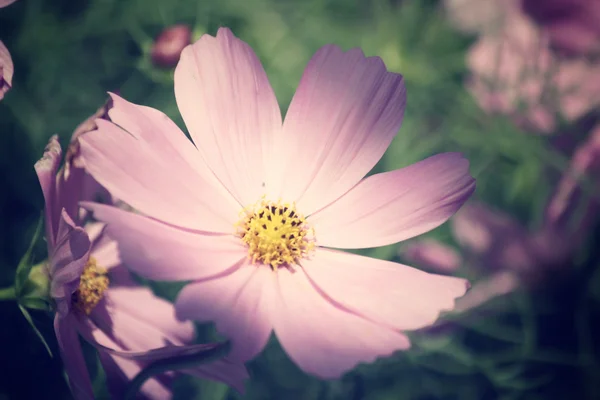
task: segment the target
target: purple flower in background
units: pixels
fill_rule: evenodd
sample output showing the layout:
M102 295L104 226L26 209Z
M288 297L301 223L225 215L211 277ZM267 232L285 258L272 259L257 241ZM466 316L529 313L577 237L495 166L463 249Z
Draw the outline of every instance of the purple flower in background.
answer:
M132 104L116 96L109 116L114 123L98 120L98 131L84 135L80 141L86 168L104 187L139 211L138 215L105 205L85 204L117 240L126 265L147 278L161 280L189 280L175 303L180 318L215 322L218 330L233 340L232 356L248 361L264 348L273 330L289 356L305 371L324 378L335 378L356 365L410 347L408 337L402 332L433 324L441 311L453 308L454 299L464 294L468 284L462 279L429 274L410 267L333 250L383 246L424 233L444 223L472 193L476 185L468 170L468 162L457 153L439 154L400 170L375 175L363 179L382 156L401 125L405 103L403 76L388 72L380 58L366 58L358 48L345 52L333 45L321 48L309 63L283 122L279 107L262 65L250 47L223 27L215 37L206 35L183 51L175 73L175 96L194 144L165 115L153 109Z
M583 55L596 53L600 52L600 2L596 0L522 0L523 10L535 20L547 34L553 47L569 55Z
M186 25L181 24L169 27L162 31L153 44L151 51L151 59L154 65L163 68L171 68L176 66L179 60L182 50L191 43L191 39L192 33L190 28Z
M68 161L57 175L62 153L56 135L50 139L43 157L35 166L45 198L46 239L48 243L50 287L50 295L56 305L55 331L73 394L76 399L93 399L92 387L79 342L79 334L98 348L100 360L105 370L109 390L113 398L121 398L128 382L148 363L162 357L178 354L195 339L193 324L178 321L175 317L173 305L155 296L151 290L135 283L121 262L116 243L104 233L104 225L97 222L84 222L85 214L78 212L78 200L93 198L94 188L101 189L95 181L73 162ZM218 380L243 390L243 381L248 375L242 364L219 360L185 372L204 378ZM171 399L170 384L175 374L163 374L148 380L139 391L149 399ZM151 351L171 346L161 353ZM77 154L71 153L70 161L78 158Z
M471 48L467 56L467 64L472 74L468 86L482 108L491 113L497 113L511 116L519 126L540 133L549 133L556 129L558 114L569 121L577 120L600 104L600 68L598 64L586 59L576 59L568 60L558 57L551 51L548 38L520 9L509 2L504 5L509 9L500 21L497 29L485 32Z

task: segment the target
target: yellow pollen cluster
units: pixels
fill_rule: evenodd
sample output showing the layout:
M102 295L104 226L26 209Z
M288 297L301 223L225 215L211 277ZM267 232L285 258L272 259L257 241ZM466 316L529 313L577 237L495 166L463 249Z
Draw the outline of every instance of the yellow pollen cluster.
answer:
M294 206L287 204L273 203L262 200L253 211L246 211L244 218L239 225L238 234L248 246L248 254L253 263L261 263L265 265L270 265L275 272L279 266L291 266L298 263L300 259L306 256L314 247L314 237L312 230L308 228L303 216L297 214Z
M72 300L74 307L88 316L102 298L105 291L108 287L109 283L109 279L106 274L106 271L98 266L94 258L90 257L80 277L80 283L78 289L73 293Z

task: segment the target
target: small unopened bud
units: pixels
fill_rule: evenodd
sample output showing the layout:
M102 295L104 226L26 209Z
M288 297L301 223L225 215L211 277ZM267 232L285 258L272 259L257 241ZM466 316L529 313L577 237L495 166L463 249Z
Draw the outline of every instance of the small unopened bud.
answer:
M174 25L162 31L160 35L156 39L151 50L151 58L154 65L163 68L171 68L176 66L179 60L181 52L185 47L191 43L191 29L186 25Z

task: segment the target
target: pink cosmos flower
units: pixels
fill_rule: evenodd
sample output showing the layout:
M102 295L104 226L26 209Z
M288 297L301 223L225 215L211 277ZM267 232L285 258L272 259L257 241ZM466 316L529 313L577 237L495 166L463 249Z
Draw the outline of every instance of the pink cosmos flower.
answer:
M77 202L86 189L98 184L81 169L69 163L56 175L62 152L56 136L50 140L43 157L35 166L46 201L46 234L49 255L48 270L51 282L50 294L56 305L54 328L73 394L76 399L94 399L91 383L79 343L79 334L98 347L100 360L106 372L108 386L113 398L122 398L127 382L140 372L145 365L160 358L195 350L194 346L186 347L194 338L194 325L176 320L173 305L153 295L152 291L135 283L121 263L116 243L103 232L103 224L96 222L83 223L79 217ZM242 364L221 360L185 372L204 378L222 381L242 390L247 373ZM148 380L141 389L142 396L153 399L171 399L170 387L174 374L164 374Z
M363 178L376 165L400 127L405 105L405 90L402 75L388 72L380 58L366 58L358 48L345 52L330 44L320 49L308 64L283 123L279 107L264 70L250 47L223 27L215 37L206 35L183 51L175 73L175 96L194 144L165 115L153 109L135 105L113 95L114 107L108 112L113 123L97 120L98 130L81 137L81 148L87 170L106 188L141 213L131 213L105 205L85 203L118 242L125 265L149 279L190 281L175 300L178 318L215 322L218 330L233 341L231 357L249 361L263 349L273 330L290 358L305 371L323 378L335 378L356 365L410 347L405 331L433 324L441 311L453 308L454 299L466 293L466 280L434 275L406 266L335 250L375 247L395 243L433 229L448 219L472 193L476 185L468 170L468 162L457 153L439 154L403 169Z

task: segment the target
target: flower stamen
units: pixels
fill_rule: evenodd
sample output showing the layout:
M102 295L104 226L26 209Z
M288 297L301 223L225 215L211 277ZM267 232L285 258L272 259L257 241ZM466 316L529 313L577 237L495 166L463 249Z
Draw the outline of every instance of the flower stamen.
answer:
M275 271L281 266L291 266L299 263L300 259L305 257L315 247L314 232L308 226L303 216L297 213L294 205L269 202L263 199L257 206L245 211L244 217L238 226L238 234L248 246L248 255L252 263L259 263L270 266Z
M78 289L73 293L72 298L73 306L84 314L89 315L103 297L105 291L109 285L109 279L106 270L98 266L95 258L90 257L81 275Z

